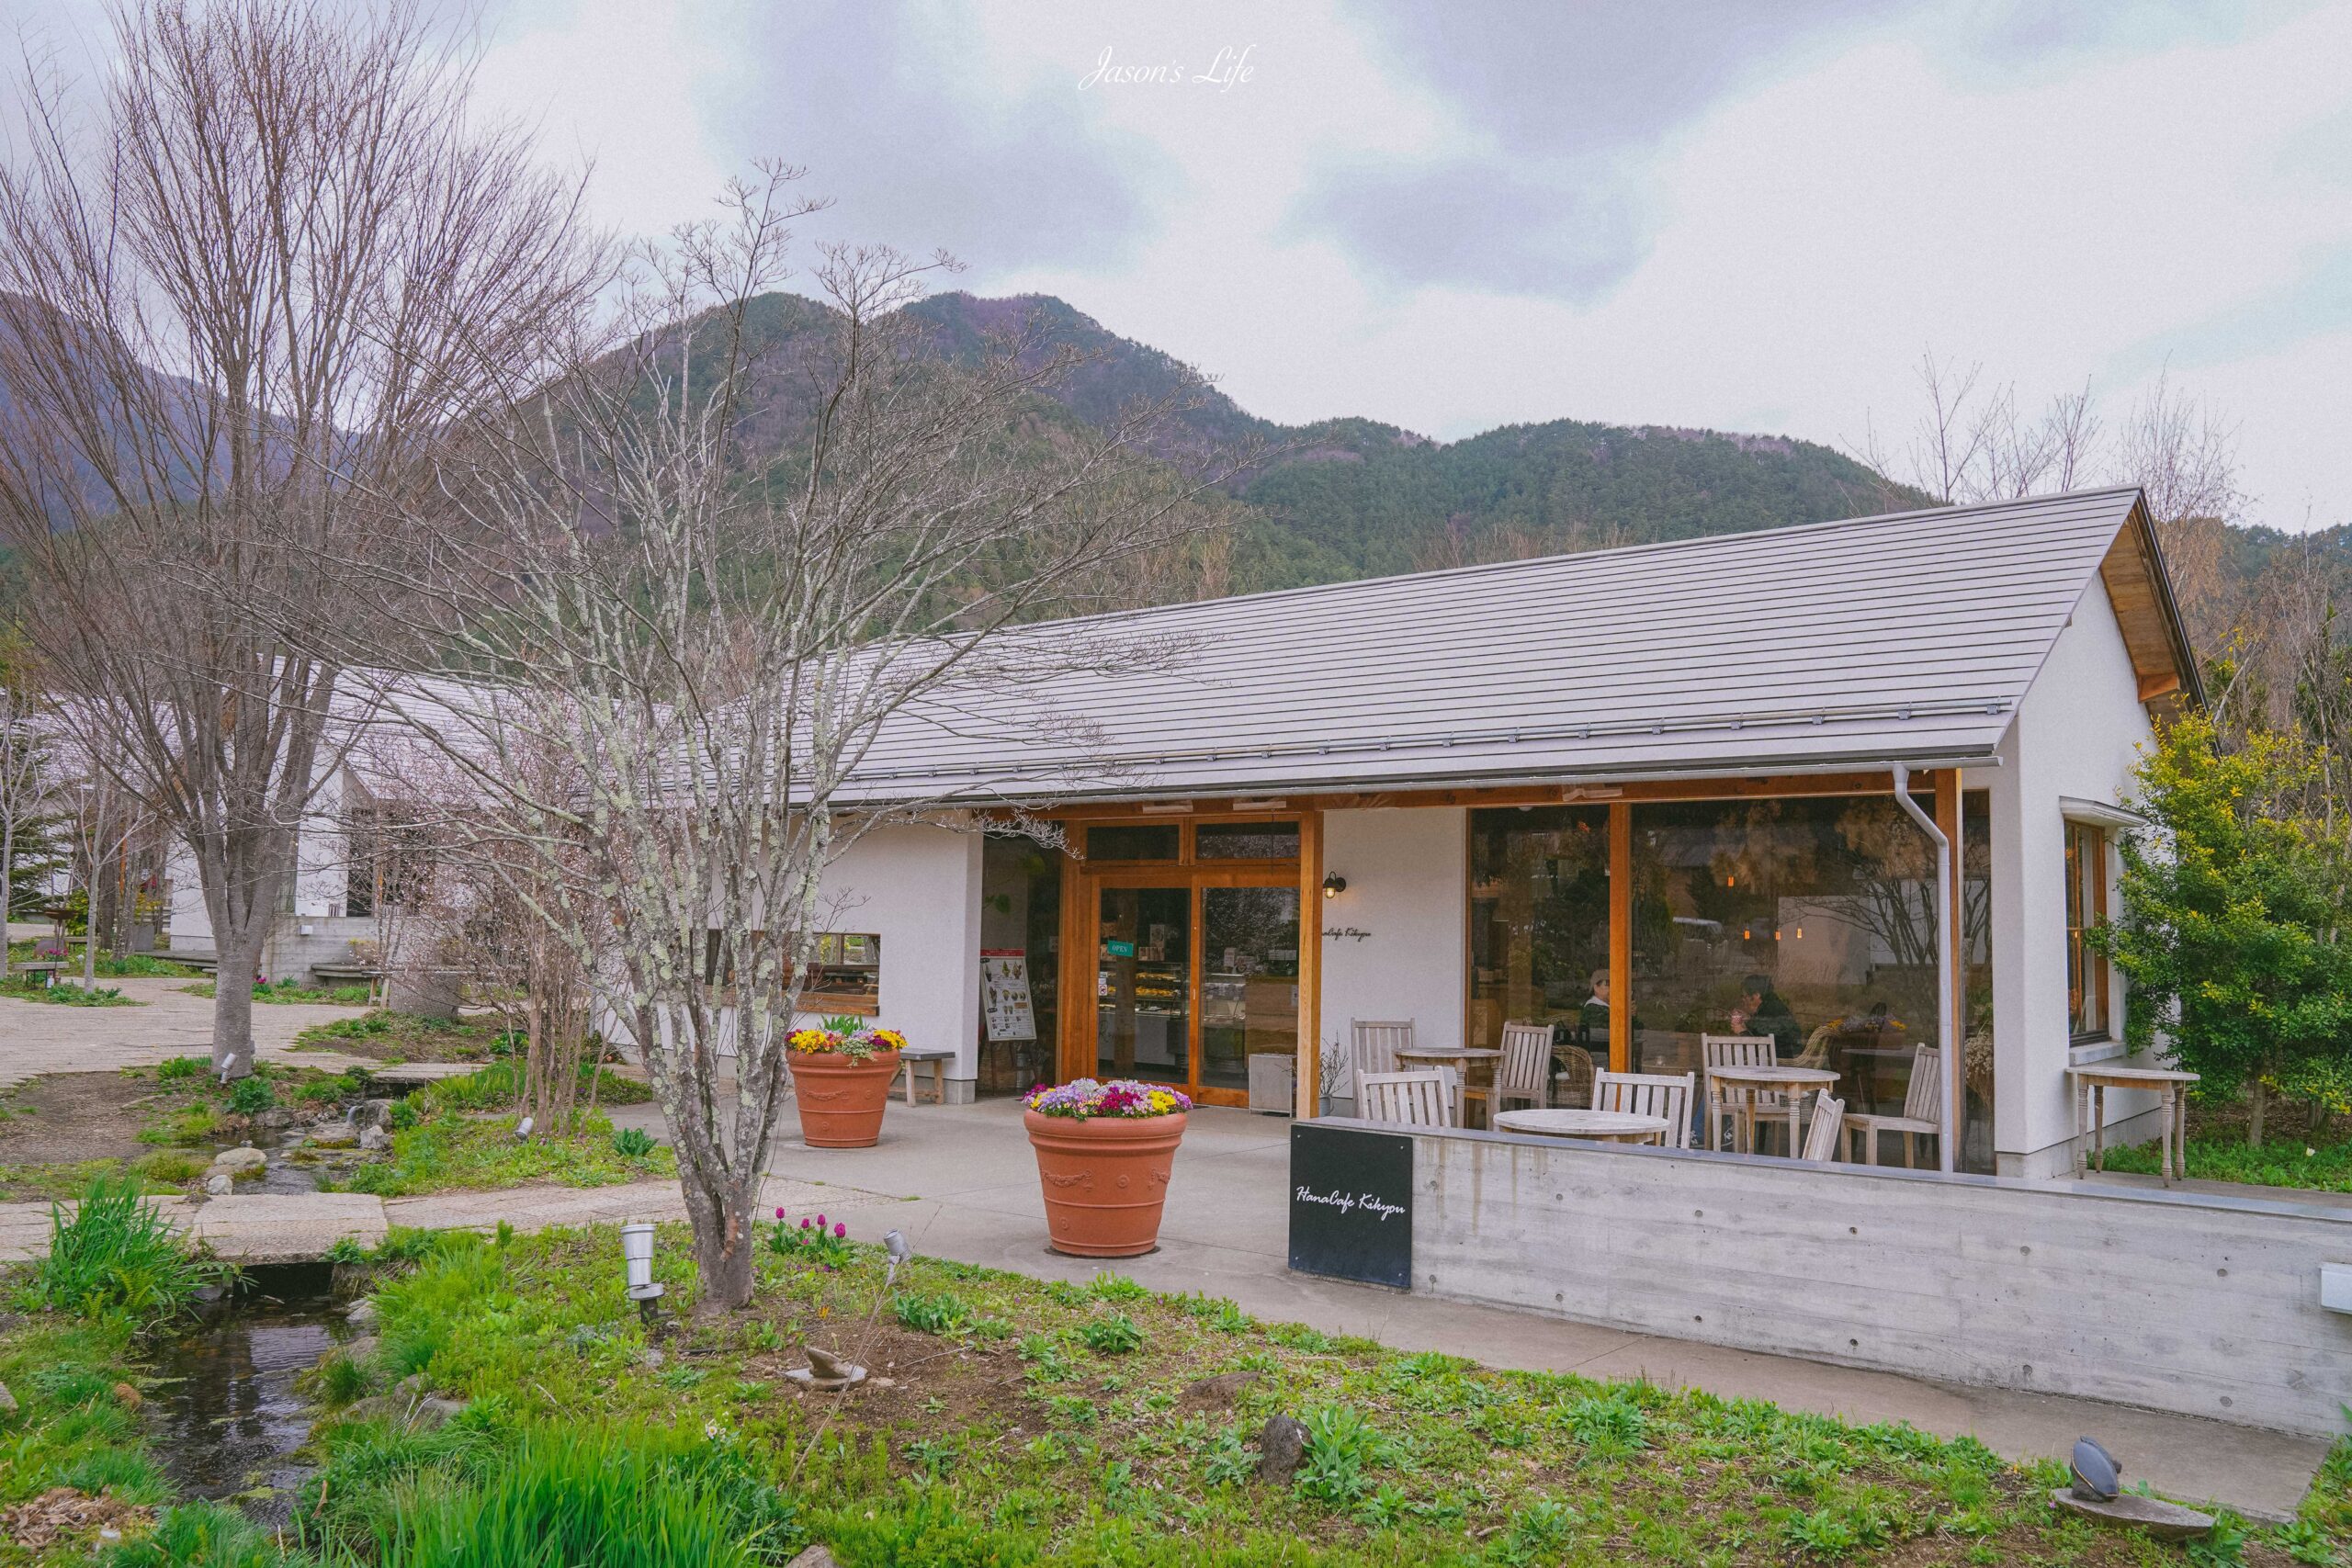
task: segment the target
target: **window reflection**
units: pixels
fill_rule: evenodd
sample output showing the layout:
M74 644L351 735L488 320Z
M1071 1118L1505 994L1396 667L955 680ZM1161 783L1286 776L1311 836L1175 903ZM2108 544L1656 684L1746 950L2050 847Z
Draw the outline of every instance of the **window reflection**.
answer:
M1472 815L1470 1043L1496 1047L1505 1021L1549 1023L1558 1046L1586 1045L1603 1067L1608 1062L1609 858L1606 807L1478 810Z
M1679 1073L1700 1068L1702 1033L1769 1034L1782 1059L1840 1072L1840 1093L1859 1104L1900 1098L1915 1046L1936 1040L1935 856L1930 842L1889 796L1690 803L1633 807L1634 1066L1636 1071Z

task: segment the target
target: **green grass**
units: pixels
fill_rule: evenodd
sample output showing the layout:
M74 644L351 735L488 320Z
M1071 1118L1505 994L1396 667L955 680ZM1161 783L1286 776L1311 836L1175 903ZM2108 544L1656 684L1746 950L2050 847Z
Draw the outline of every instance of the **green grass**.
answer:
M883 1280L876 1247L856 1245L840 1269L759 1247L759 1294L747 1313L684 1327L661 1369L645 1366L643 1329L623 1293L617 1235L605 1227L492 1242L463 1234L423 1238L401 1248L414 1262L377 1287L381 1338L368 1374L378 1385L413 1371L470 1405L430 1434L353 1419L323 1428L324 1468L303 1496L333 1535L383 1563L507 1562L530 1540L569 1541L627 1520L680 1517L679 1536L716 1553L687 1506L704 1484L729 1488L739 1508L787 1526L757 1539L739 1522L727 1540L822 1540L846 1568L1068 1562L1097 1568L1512 1568L1519 1564L1903 1562L2184 1564L2180 1550L2059 1517L2045 1501L2060 1467L2008 1465L1977 1444L1630 1382L1490 1371L1456 1358L1256 1323L1226 1303L1112 1286L1096 1292L920 1258L900 1272L900 1312L885 1311L867 1352L891 1386L840 1405L777 1396L777 1379L806 1341L854 1350ZM2352 1543L2352 1443L2343 1444L2299 1525L2312 1551ZM1258 1481L1251 1436L1275 1412L1307 1422L1306 1462L1291 1486ZM684 1227L662 1226L656 1260L675 1311L689 1312L695 1290ZM1188 1400L1194 1380L1238 1370L1253 1377L1227 1406ZM2247 1559L2278 1562L2284 1542L2255 1531ZM547 1561L608 1561L567 1545Z
M453 1020L395 1012L379 1008L360 1016L335 1020L303 1030L293 1042L296 1049L338 1050L382 1057L398 1055L408 1061L488 1061L502 1054L497 1043L503 1038L503 1025L493 1016L476 1014Z
M153 953L134 953L117 955L101 953L94 964L97 975L107 977L184 977L200 975L200 971Z
M525 1431L494 1470L473 1485L424 1490L416 1505L377 1518L373 1559L379 1568L532 1568L553 1564L594 1563L599 1568L749 1568L786 1561L804 1539L781 1496L737 1452L681 1430L538 1427Z
M0 1333L0 1377L20 1404L18 1416L0 1427L0 1506L31 1497L57 1485L75 1485L86 1491L109 1490L133 1505L152 1506L166 1499L168 1487L140 1445L141 1420L112 1391L130 1371L135 1325L121 1316L97 1321L44 1314ZM6 1545L0 1545L0 1562L9 1561Z
M258 1003L334 1004L347 1006L366 1006L370 1001L370 988L364 984L322 988L303 986L291 979L255 982L252 998ZM187 994L210 998L218 994L215 981L204 980L177 988Z
M469 1074L435 1081L412 1098L433 1109L507 1109L518 1103L524 1074L522 1064L501 1060ZM581 1071L581 1096L583 1106L594 1074L594 1090L601 1105L647 1103L653 1098L649 1086L608 1070L582 1064Z
M221 1278L222 1270L196 1258L184 1239L141 1194L136 1180L104 1175L94 1178L83 1190L72 1218L52 1205L50 1251L35 1268L25 1299L35 1307L85 1315L127 1314L142 1322L171 1317L187 1309L198 1289Z
M2187 1145L2187 1175L2192 1179L2279 1188L2352 1192L2352 1133L2334 1126L2314 1133L2302 1124L2301 1116L2279 1116L2258 1150L2246 1144L2242 1118L2210 1123L2193 1115ZM2154 1143L2106 1151L2107 1169L2148 1174L2159 1172L2160 1151Z
M52 984L44 986L28 977L12 975L0 987L0 996L52 1005L96 1007L126 1007L145 1006L145 1002L125 996L118 987L103 987L85 988L76 982L61 978Z
M135 1179L141 1193L155 1195L177 1192L207 1168L208 1160L173 1149L159 1149L130 1161L106 1158L54 1164L0 1165L0 1201L58 1201L76 1199L95 1178L128 1175Z
M463 1190L503 1188L541 1181L588 1189L676 1174L673 1152L658 1145L637 1156L621 1152L610 1121L601 1115L584 1118L573 1137L517 1139L508 1116L481 1117L453 1109L435 1109L414 1125L393 1133L389 1160L363 1164L333 1185L334 1189L391 1197ZM425 1100L436 1084L411 1100Z

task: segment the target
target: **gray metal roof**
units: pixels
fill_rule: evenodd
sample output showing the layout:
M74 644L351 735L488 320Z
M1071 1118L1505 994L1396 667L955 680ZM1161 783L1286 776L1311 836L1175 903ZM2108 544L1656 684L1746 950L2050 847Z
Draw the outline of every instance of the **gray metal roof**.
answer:
M1218 600L1025 627L1006 640L993 667L894 717L854 775L866 798L1072 798L1364 789L1538 779L1574 782L1720 773L1958 762L1988 757L2133 508L2139 492L2121 488L1983 506L1931 510ZM1156 649L1149 668L1077 671L1065 667L1072 650ZM1035 679L1009 674L1028 658Z

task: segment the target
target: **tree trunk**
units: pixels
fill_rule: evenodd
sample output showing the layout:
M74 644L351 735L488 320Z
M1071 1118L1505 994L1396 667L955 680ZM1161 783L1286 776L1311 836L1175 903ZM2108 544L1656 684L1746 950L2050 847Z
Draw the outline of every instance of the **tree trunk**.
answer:
M2257 1072L2249 1082L2250 1109L2248 1142L2250 1147L2259 1149L2263 1143L2267 1094L2267 1087Z
M0 908L5 908L6 915L0 915L0 922L13 916L13 876L16 817L11 811L0 824ZM4 925L0 925L0 983L5 983L10 973L10 950Z
M752 1293L755 1231L752 1209L758 1178L737 1180L722 1175L710 1181L686 1172L687 1160L681 1158L682 1179L694 1232L695 1258L701 1286L695 1314L703 1316L737 1311L749 1303Z
M216 992L211 1048L213 1073L225 1079L249 1076L254 1068L254 1049L252 1036L253 998L263 939L269 924L264 919L261 932L224 933L216 928Z

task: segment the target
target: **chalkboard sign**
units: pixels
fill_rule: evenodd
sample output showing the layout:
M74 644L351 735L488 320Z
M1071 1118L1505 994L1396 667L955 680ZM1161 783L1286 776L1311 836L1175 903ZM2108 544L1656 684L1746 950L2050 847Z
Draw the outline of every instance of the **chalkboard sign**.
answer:
M1409 1137L1300 1122L1292 1125L1289 1267L1298 1271L1405 1289L1410 1289L1413 1145Z

